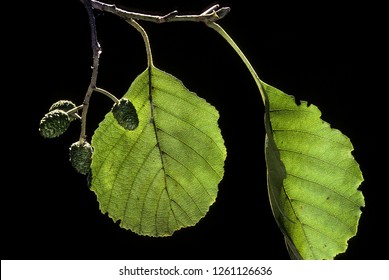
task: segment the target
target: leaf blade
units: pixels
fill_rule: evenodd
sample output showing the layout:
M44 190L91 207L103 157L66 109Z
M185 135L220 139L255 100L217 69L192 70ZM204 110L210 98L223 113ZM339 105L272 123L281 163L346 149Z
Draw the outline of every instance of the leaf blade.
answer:
M264 89L267 96L265 122L266 133L265 152L268 169L268 190L274 216L285 237L288 250L292 258L315 259L332 259L347 249L347 241L356 234L359 218L361 214L360 208L364 206L364 199L362 193L357 190L363 179L359 166L351 154L353 147L350 140L338 130L334 129L320 118L321 114L320 110L314 105L309 105L304 101L297 105L294 98L271 86L263 83Z
M219 182L223 179L226 154L224 142L217 124L219 116L217 110L203 99L186 89L180 80L152 66L136 78L124 97L131 99L138 113L139 125L136 130L128 132L121 128L114 120L112 114L108 113L94 134L92 144L95 150L92 162L92 189L96 194L99 201L101 211L108 214L114 221L120 220L120 226L142 235L159 236L169 236L182 227L193 226L206 214L216 198Z

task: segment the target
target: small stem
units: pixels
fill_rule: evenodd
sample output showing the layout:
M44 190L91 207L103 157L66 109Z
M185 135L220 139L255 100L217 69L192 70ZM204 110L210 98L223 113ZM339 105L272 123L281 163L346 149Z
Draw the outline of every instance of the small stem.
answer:
M143 27L139 25L136 21L132 19L128 19L127 22L137 30L141 34L145 44L147 57L148 64L149 70L153 64L152 54L151 49L150 42L147 34Z
M103 94L110 98L110 99L114 101L114 103L118 103L119 101L119 99L118 99L112 94L106 90L102 89L103 88L96 87L94 90Z
M222 36L231 46L239 56L242 60L248 69L256 83L260 92L264 105L265 103L266 97L265 91L263 87L262 82L259 77L255 70L247 58L238 46L222 27L214 22L206 22L206 25L214 30Z
M82 105L84 104L80 105L66 112L69 116L70 115L73 114L77 112L82 108L83 108L84 105Z

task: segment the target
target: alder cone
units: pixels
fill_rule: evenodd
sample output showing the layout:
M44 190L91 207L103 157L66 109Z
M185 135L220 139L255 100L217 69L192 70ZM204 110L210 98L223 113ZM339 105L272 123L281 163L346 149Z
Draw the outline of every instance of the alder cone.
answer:
M86 141L85 140L82 144L79 140L70 146L69 151L69 159L72 165L76 170L78 172L85 175L89 173L92 159L93 149L91 145Z
M65 111L66 112L67 112L75 108L76 108L76 106L72 101L66 100L60 100L51 105L49 111L52 111L56 109ZM76 113L69 115L71 121L77 119Z
M61 135L67 130L69 126L71 121L67 113L62 110L55 109L55 110L49 112L41 119L39 127L40 134L45 138L53 138L57 137Z
M134 106L131 102L130 100L123 98L117 103L115 103L112 109L112 112L115 118L122 127L128 130L133 130L137 128L139 124L139 121L138 116L136 110Z
M70 110L75 108L76 106L72 101L66 100L60 100L51 105L49 111L52 111L56 109L65 111L66 112Z

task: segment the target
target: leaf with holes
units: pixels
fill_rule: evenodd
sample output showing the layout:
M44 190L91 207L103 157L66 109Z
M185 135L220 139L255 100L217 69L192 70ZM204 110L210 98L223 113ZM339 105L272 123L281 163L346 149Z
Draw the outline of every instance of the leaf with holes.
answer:
M219 115L216 109L204 100L188 90L178 79L150 65L148 69L138 76L124 96L132 102L138 114L139 124L135 130L131 131L124 129L113 116L112 112L108 113L95 132L92 141L94 151L91 168L92 174L91 188L97 196L101 211L108 214L114 221L120 221L120 226L141 235L156 236L169 236L181 228L195 225L206 214L216 198L219 184L224 174L224 163L226 156L226 151L218 122Z
M332 259L347 249L347 241L356 234L362 206L364 206L364 197L358 189L363 180L359 166L351 154L353 147L349 139L338 130L334 129L320 118L321 113L317 107L303 102L298 106L293 97L269 85L262 83L266 94L265 118L266 136L265 151L268 175L268 191L273 213L279 227L284 235L289 253L293 259Z

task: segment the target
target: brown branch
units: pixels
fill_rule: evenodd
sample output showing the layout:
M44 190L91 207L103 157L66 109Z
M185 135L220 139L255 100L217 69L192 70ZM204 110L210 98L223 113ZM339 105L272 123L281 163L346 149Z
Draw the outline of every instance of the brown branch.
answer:
M91 31L91 36L92 58L93 59L91 80L84 98L83 104L83 108L81 118L81 127L80 140L79 138L80 144L84 142L86 138L86 118L89 106L89 102L92 94L96 87L98 71L99 63L99 59L101 52L101 48L99 43L97 39L97 35L95 19L93 12L93 8L90 0L80 0L85 7L88 14L89 23Z
M95 9L112 13L126 20L130 19L148 21L156 23L176 22L180 21L205 22L213 22L218 20L226 16L230 11L230 7L221 7L217 4L207 9L203 13L196 15L179 15L177 11L173 11L165 15L153 15L128 11L117 7L113 4L108 4L95 0L91 0L91 6Z

